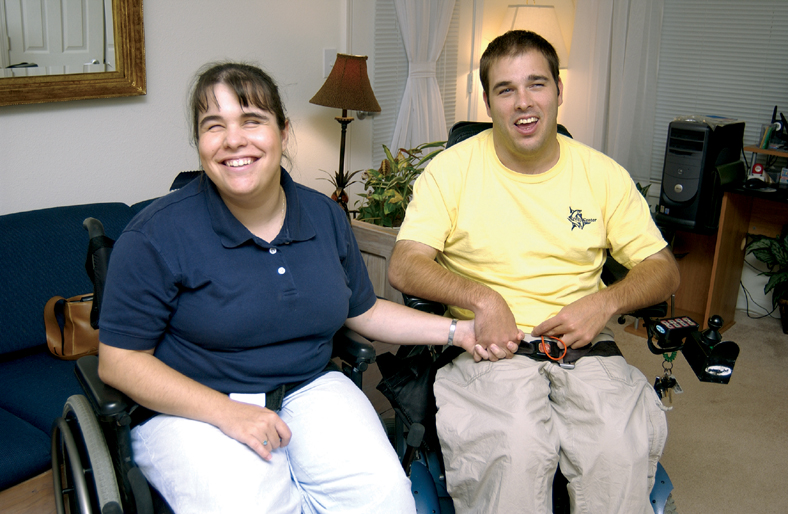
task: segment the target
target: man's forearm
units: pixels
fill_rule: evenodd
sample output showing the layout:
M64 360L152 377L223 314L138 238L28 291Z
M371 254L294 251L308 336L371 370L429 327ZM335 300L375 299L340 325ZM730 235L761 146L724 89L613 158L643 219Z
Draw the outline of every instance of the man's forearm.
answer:
M459 307L476 312L500 295L487 286L448 271L435 261L436 251L427 251L423 244L400 240L395 246L388 270L388 278L392 286L403 293L428 300Z
M613 315L624 314L664 301L679 288L680 278L678 268L670 249L666 248L642 261L630 270L625 278L600 292L601 297L609 296L608 300L613 302Z
M492 355L512 357L522 335L516 324L515 318L503 297L491 288L448 271L435 262L437 251L429 246L412 241L399 241L395 246L389 266L389 280L394 287L405 293L445 304L461 307L474 313L476 344L485 351L490 350Z

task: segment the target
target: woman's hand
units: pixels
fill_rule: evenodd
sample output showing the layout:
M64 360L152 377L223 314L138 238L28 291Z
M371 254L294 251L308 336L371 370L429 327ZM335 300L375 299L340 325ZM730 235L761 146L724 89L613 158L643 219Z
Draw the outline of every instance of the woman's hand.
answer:
M99 376L106 383L124 392L140 404L155 411L209 423L217 427L225 434L247 445L265 460L271 460L271 451L287 445L291 437L291 431L276 413L263 407L233 400L226 395L188 378L162 362L153 355L153 350L139 351L120 349L100 343Z
M266 408L233 400L228 406L228 412L223 415L222 419L217 426L228 436L248 446L265 460L270 461L272 451L288 445L292 435L290 430L286 423L279 417L277 413Z

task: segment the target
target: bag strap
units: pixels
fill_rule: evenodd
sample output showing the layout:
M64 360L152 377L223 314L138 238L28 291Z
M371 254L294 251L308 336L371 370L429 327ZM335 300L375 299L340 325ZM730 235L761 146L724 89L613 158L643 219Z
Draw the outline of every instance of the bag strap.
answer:
M65 298L61 296L54 296L47 301L44 310L44 316L47 344L50 351L54 356L62 357L63 353L62 349L64 342L64 338L63 329L57 319L57 310L62 313L65 301Z

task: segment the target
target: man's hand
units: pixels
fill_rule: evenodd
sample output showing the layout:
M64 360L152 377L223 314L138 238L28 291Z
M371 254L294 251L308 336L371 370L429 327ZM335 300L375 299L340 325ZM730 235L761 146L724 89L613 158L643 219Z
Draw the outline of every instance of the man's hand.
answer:
M615 312L611 312L603 295L596 293L582 298L562 308L557 315L536 326L530 334L536 337L543 336L551 336L559 338L565 343L568 348L580 348L590 343L603 329Z
M292 435L288 426L274 411L255 405L234 401L225 415L225 421L221 422L218 426L222 432L248 446L265 460L270 461L272 451L288 445Z
M518 328L510 308L501 295L489 289L487 297L480 307L474 312L475 316L474 325L476 340L476 344L473 352L474 358L477 362L483 359L488 359L494 362L500 359L512 358L524 334Z
M666 247L645 259L633 267L623 279L602 290L582 298L566 306L555 316L543 322L534 328L532 335L536 336L547 335L561 338L569 348L579 348L588 344L598 335L613 316L630 312L665 300L678 288L680 281L678 267L671 251Z
M476 337L475 330L476 319L468 321L459 321L456 328L454 341L454 345L462 348L473 356L476 363L485 360L496 361L500 359L511 358L516 350L520 341L524 336L523 331L517 330L517 337L514 341L507 342L503 349L494 344L487 349L478 344Z
M389 265L388 276L391 285L402 292L448 305L454 305L475 312L475 345L473 350L474 360L488 359L494 361L504 358L511 358L519 345L518 342L522 339L509 306L499 294L487 286L460 276L445 269L435 262L438 251L427 245L413 241L400 240L395 245Z

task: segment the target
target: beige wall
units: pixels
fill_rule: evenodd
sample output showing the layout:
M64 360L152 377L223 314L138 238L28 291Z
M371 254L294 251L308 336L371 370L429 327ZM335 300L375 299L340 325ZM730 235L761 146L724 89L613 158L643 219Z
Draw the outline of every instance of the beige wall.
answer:
M324 81L322 69L323 48L372 54L369 2L346 0L230 0L222 3L209 0L172 0L165 2L145 0L144 9L148 92L146 96L5 107L0 107L0 214L54 206L105 201L132 203L165 193L178 171L198 168L197 152L189 143L186 101L187 88L195 71L206 62L225 59L252 61L270 72L279 83L294 131L289 150L293 158L293 178L327 193L330 187L319 170L333 171L338 165L339 125L333 118L341 112L307 103ZM371 120L355 120L350 126L349 170L368 166Z

